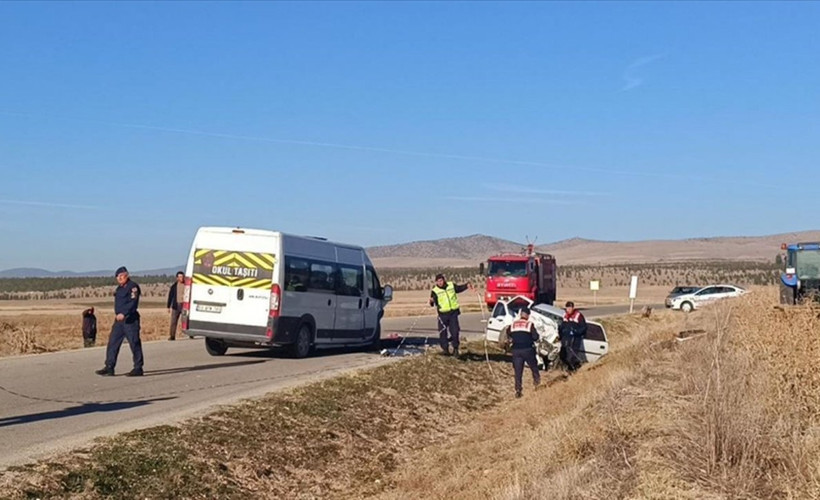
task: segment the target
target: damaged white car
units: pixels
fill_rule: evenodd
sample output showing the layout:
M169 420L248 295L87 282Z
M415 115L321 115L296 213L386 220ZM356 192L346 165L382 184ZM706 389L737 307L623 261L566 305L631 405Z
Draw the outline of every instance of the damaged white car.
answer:
M532 300L522 296L517 296L506 300L501 300L495 305L486 326L485 337L488 342L495 342L502 348L506 345L509 331L514 319L522 308L527 307L531 310L530 319L539 335L539 340L536 344L537 358L542 369L549 369L558 360L561 344L558 332L563 319L564 311L557 307L546 304L534 304ZM605 329L600 323L587 320L587 333L583 341L583 355L587 362L595 362L608 352L608 342Z

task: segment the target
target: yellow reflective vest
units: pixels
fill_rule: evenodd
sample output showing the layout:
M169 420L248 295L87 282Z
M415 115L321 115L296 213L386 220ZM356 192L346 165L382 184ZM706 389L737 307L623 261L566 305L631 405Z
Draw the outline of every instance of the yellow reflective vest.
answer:
M459 309L458 299L454 283L449 281L444 289L437 286L433 287L432 292L436 295L438 311L442 313L450 312Z

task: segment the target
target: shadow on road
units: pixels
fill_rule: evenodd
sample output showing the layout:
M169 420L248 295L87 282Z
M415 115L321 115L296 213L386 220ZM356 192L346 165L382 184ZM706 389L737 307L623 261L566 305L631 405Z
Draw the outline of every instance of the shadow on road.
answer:
M249 361L243 361L228 363L208 364L185 367L145 371L144 376L153 376L173 374L208 370L212 369L227 368L232 367L265 363L265 360L253 360Z
M176 397L164 397L143 400L123 402L97 403L88 403L59 410L16 416L0 418L0 428L11 426L31 423L40 421L64 418L100 412L112 412L134 408L148 405L156 402L176 399Z

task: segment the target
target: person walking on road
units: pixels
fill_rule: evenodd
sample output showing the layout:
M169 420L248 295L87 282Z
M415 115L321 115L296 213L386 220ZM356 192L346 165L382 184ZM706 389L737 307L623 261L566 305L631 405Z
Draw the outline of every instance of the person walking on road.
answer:
M167 308L170 315L170 322L169 341L174 341L176 337L176 333L180 317L183 309L184 293L184 273L180 271L176 273L176 282L170 287L167 299Z
M472 284L457 285L453 282L448 282L443 274L438 274L436 277L435 285L432 289L429 304L437 307L439 326L440 345L444 355L450 355L449 346L450 341L453 346L453 356L459 356L459 341L460 327L458 317L460 314L459 304L457 295L468 289L473 290ZM449 343L448 340L448 331L449 333Z
M511 326L509 336L511 344L515 382L515 397L519 399L522 395L522 380L525 362L528 365L532 373L534 386L537 388L540 383L540 373L534 343L540 338L533 324L529 319L530 312L528 308L522 308L519 313L519 317L514 320Z
M587 330L587 325L584 317L582 313L576 309L573 301L568 301L565 306L565 313L559 331L561 342L560 358L566 367L569 373L574 373L581 365L584 361L583 354L583 340Z
M94 307L91 307L83 311L82 316L83 320L82 325L82 329L83 343L86 348L94 346L96 341L97 327L97 321L94 312Z
M102 376L114 376L117 359L123 340L127 339L133 358L133 368L126 376L142 376L144 360L140 337L140 317L138 309L141 292L140 286L130 279L128 271L124 266L117 269L115 274L118 285L115 291L115 319L109 337L106 353L105 366L95 373Z

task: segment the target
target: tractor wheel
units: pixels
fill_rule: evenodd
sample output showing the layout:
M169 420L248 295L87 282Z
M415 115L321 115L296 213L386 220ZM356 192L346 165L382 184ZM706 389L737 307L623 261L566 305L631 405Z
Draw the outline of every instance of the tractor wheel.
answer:
M783 305L795 305L796 301L795 292L794 288L786 285L781 282L780 287L780 303Z

